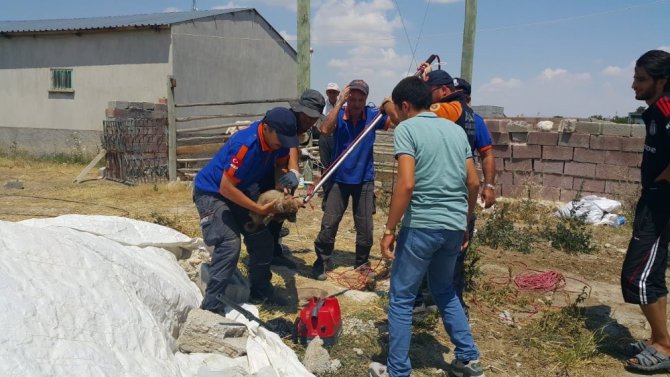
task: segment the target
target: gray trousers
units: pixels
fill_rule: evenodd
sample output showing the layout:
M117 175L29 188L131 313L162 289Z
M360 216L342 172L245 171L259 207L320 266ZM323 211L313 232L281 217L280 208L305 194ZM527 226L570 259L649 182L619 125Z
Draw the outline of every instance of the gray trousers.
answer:
M271 298L272 291L270 263L272 259L274 242L273 237L266 227L252 234L247 233L244 229L244 224L250 220L248 210L233 203L218 194L206 193L194 190L193 200L199 213L204 242L209 246L214 246L214 251L209 268L210 279L207 286L201 307L206 310L217 311L222 305L215 297L220 294L225 294L225 290L237 266L241 247L241 234L244 235L244 240L250 258L249 269L249 277L252 294Z
M361 184L346 184L335 182L330 189L326 203L320 231L315 241L315 249L317 256L316 265L322 264L324 259L329 259L333 251L338 228L351 197L356 233L356 249L355 268L368 262L370 250L373 244L374 182L365 182Z

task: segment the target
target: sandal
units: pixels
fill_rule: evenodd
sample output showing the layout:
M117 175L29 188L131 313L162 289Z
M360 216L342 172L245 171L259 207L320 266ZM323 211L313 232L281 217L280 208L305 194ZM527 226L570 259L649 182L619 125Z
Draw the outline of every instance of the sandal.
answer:
M640 353L650 346L651 345L647 343L647 340L638 340L638 341L625 345L624 350L624 352L627 358L632 358L636 355Z
M670 370L670 357L666 355L652 346L649 346L634 357L639 363L632 363L627 359L627 365L632 368L641 371L650 372L654 372L666 370Z

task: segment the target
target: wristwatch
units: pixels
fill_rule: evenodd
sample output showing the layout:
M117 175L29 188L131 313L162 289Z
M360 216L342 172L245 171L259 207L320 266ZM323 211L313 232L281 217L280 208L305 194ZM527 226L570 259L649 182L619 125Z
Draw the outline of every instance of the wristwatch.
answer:
M392 235L395 236L395 230L389 229L386 227L384 227L383 234L384 236L388 235Z
M485 188L489 188L493 190L497 189L496 188L495 185L494 185L490 183L486 183L485 186Z

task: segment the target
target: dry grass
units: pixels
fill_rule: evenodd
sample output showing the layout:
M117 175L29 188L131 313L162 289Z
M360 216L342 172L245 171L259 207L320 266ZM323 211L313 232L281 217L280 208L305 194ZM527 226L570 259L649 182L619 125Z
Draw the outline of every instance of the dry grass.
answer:
M585 317L578 311L564 311L548 305L531 318L515 326L505 325L497 317L503 310L522 311L536 301L536 297L518 294L513 288L491 284L492 277L506 276L506 271L522 263L537 269L556 269L603 282L616 283L622 257L620 253L608 253L609 247L590 256L574 256L553 250L545 243L539 243L530 254L521 254L502 249L496 250L480 246L481 263L484 267L477 290L466 294L466 301L471 303L471 325L489 376L597 376L620 375L621 365L611 354L603 352L608 342L617 341L603 336L598 328L587 327ZM20 179L25 187L22 191L0 187L0 219L10 221L71 213L125 216L167 225L193 236L200 236L197 214L191 200L191 187L186 183L125 185L95 178L96 171L91 173L87 182L76 184L71 182L85 166L80 164L67 164L0 157L0 185L11 179ZM371 304L361 304L339 296L345 322L357 321L369 325L362 331L345 334L331 351L331 357L341 359L343 367L331 376L365 376L370 361L385 361L387 349L386 314L387 299L383 296ZM320 198L313 201L315 208L301 210L297 224L288 224L291 234L283 241L293 252L293 258L299 265L296 274L281 268L274 270L273 282L287 295L297 298L297 290L306 287L322 288L333 294L340 290L331 279L324 283L309 279L309 270L314 260L313 241L320 228ZM453 347L436 315L428 315L415 322L411 356L415 376L443 376L447 364L453 357ZM340 271L346 271L353 264L355 235L351 213L349 210L341 223L336 244L335 261ZM546 221L555 206L531 201L516 201L509 203L516 222L542 223ZM595 240L601 244L609 243L618 248L624 247L630 234L626 228L594 228ZM261 307L261 315L264 320L280 319L286 323L293 323L299 308L296 299L293 306L286 308ZM387 218L381 205L375 217L375 240L379 239L381 226ZM379 259L379 249L376 243L372 250L373 262ZM484 226L488 215L480 212L478 226ZM245 270L246 253L243 249L240 265L241 270ZM294 345L287 341L301 356L303 347ZM386 197L380 195L378 204L386 203ZM361 348L362 354L355 353L352 348ZM377 289L385 290L382 283Z

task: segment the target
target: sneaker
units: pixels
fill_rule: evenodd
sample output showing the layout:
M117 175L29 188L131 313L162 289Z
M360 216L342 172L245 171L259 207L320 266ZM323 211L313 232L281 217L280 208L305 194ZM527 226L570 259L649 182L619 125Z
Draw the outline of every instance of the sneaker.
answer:
M369 377L389 377L388 371L386 366L380 363L376 362L371 362L369 365Z
M373 278L376 276L376 272L366 263L361 265L354 269L360 274L368 278Z
M484 370L482 364L479 359L467 361L465 363L455 358L451 363L451 372L454 376L459 377L484 377Z
M288 268L294 270L297 268L297 264L284 255L274 255L270 265L277 266L283 266Z

